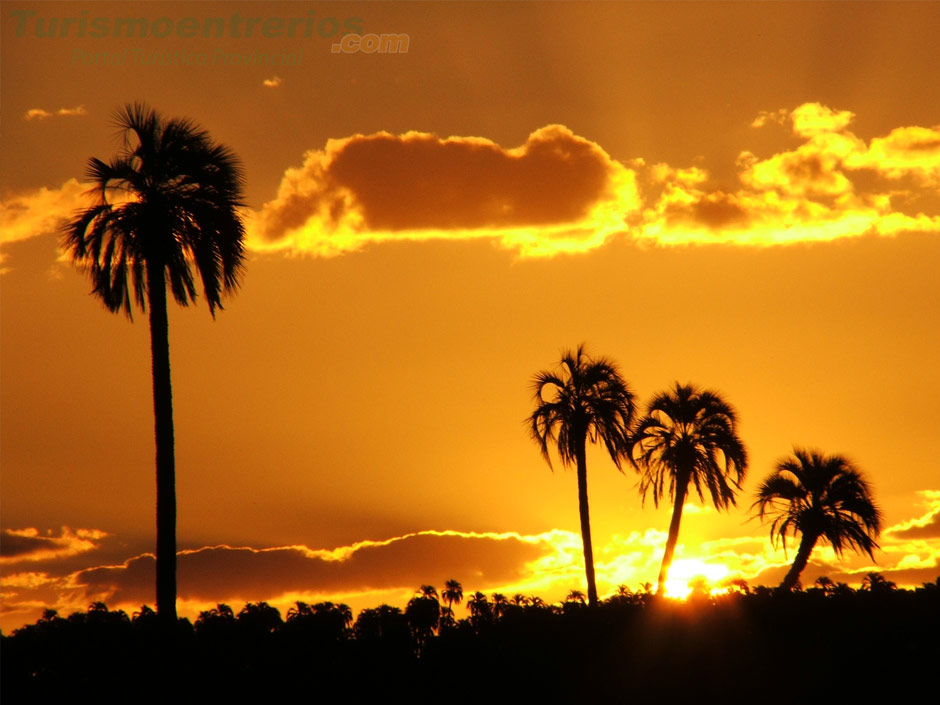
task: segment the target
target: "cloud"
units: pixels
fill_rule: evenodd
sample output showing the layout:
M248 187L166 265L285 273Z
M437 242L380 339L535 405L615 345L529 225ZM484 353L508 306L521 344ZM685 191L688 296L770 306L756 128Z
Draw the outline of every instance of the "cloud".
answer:
M922 498L922 504L926 505L928 511L920 517L889 527L885 530L885 535L896 541L904 541L912 539L940 539L940 490L924 490L917 492Z
M519 580L523 566L551 548L546 537L511 534L478 534L450 531L424 531L379 542L369 541L325 551L310 550L302 545L261 549L245 547L215 546L180 552L178 559L179 592L181 599L193 601L229 601L270 600L286 593L319 593L332 595L354 592L396 589L412 589L438 575L441 580L452 577L483 587ZM70 578L71 587L82 589L86 600L103 599L116 604L137 604L153 600L154 562L152 555L144 553L116 566L101 566L76 572Z
M899 179L909 175L913 176L924 186L940 189L940 126L929 128L912 126L893 129L886 137L874 138L865 152L854 156L847 162L852 168L861 169L865 168L872 169L891 179Z
M0 532L2 539L0 546L0 564L9 565L25 562L35 562L60 559L95 550L99 547L100 540L108 536L106 532L94 529L78 529L74 531L67 527L63 527L57 535L50 532L42 536L36 528L16 529L5 529Z
M940 181L940 131L919 127L896 128L887 136L867 143L846 129L855 115L848 111L836 111L817 103L807 103L791 111L762 112L751 125L755 127L789 122L793 133L805 141L795 148L762 159L748 150L740 152L737 162L740 189L710 189L708 173L702 169L686 170L656 164L643 174L650 187L643 192L647 206L632 232L640 241L660 245L717 244L768 246L802 242L813 242L868 235L893 236L903 232L940 233L940 212L906 212L895 202L920 196L936 210L939 203L932 192L901 191L886 180L914 179L921 189Z
M63 117L84 116L87 112L84 106L80 105L73 108L61 108L53 112L40 108L34 108L27 110L23 117L28 121L38 120L42 121L55 116Z
M85 189L79 181L73 178L65 182L57 189L41 188L4 199L0 204L0 244L6 244L42 235L54 233L62 222L71 217L77 209L87 205L82 197Z
M633 171L613 159L596 144L574 134L564 126L550 125L534 131L523 146L507 149L481 137L443 137L418 131L396 136L385 132L328 141L325 149L306 152L302 166L285 171L276 199L264 205L250 226L257 249L280 249L326 255L356 250L373 241L489 238L524 255L542 255L593 249L622 227L623 215L640 207Z
M263 80L263 85L266 87L277 87L281 85L282 81L280 77L275 75L275 76Z
M839 132L848 126L855 116L851 111L836 111L818 103L805 103L793 110L790 114L794 133L801 136L810 138L820 135L825 135Z

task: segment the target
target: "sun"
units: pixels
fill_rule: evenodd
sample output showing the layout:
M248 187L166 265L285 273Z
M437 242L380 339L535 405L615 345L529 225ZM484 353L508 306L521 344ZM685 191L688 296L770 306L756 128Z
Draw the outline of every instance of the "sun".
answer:
M692 584L699 581L703 581L707 584L714 584L726 578L730 572L727 566L719 563L707 563L699 559L680 559L673 562L669 570L669 576L665 584L665 595L670 598L684 600L691 594L693 589Z

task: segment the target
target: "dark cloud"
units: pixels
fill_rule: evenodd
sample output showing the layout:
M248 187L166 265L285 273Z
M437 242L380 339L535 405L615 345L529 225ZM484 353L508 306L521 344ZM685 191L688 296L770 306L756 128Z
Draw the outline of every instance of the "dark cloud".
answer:
M559 126L550 126L533 133L522 150L514 154L491 142L473 139L440 139L434 135L412 133L401 138L386 134L351 139L335 156L326 174L337 186L350 189L362 205L367 226L373 229L474 228L566 222L580 219L604 193L610 161L597 146Z
M4 558L9 558L20 557L35 553L55 547L54 540L50 538L41 536L23 536L12 533L8 530L3 530L0 534L0 555Z
M66 526L56 532L51 531L43 535L33 528L19 530L13 529L3 529L0 533L0 558L4 564L12 564L27 561L43 561L66 558L97 549L101 540L108 535L104 532L97 530L80 529L73 531Z
M548 545L528 542L519 539L469 535L415 534L385 543L363 545L355 550L344 560L329 560L325 552L311 552L301 547L287 547L261 550L248 548L210 547L180 554L178 561L179 594L182 599L220 601L269 599L288 592L322 592L333 593L415 587L421 584L455 578L476 588L513 581L521 577L524 564L541 556L549 549ZM112 604L152 602L154 578L154 560L149 554L133 558L121 566L106 566L87 569L75 574L73 583L82 586L89 600L104 594Z
M508 149L479 137L442 137L426 133L359 135L329 142L326 149L307 152L303 167L286 171L277 198L262 209L260 231L267 240L275 240L313 219L325 229L347 226L357 231L464 230L573 223L584 218L597 203L612 198L613 178L625 171L598 146L560 125L549 125L532 133L523 147Z

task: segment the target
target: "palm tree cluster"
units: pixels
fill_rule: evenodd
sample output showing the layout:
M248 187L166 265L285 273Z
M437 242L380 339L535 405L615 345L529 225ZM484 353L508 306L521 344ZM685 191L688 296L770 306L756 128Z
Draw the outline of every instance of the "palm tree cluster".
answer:
M550 449L555 449L564 466L576 465L588 605L597 605L587 486L586 442L601 442L619 471L627 461L640 473L639 491L644 501L650 495L656 507L665 496L672 502L672 513L655 593L663 593L677 544L683 508L691 490L720 511L734 507L748 468L748 453L738 433L737 411L716 392L677 382L672 389L653 396L642 418L637 418L633 393L614 363L605 357L591 358L582 346L562 354L558 371L541 371L533 379L535 409L528 419L531 435L551 468ZM760 518L774 516L770 537L786 546L787 533L803 536L793 564L779 589L792 590L819 539L827 541L839 556L846 547L872 554L881 525L880 514L872 498L871 489L861 472L842 457L796 449L794 458L783 459L759 489L755 507Z

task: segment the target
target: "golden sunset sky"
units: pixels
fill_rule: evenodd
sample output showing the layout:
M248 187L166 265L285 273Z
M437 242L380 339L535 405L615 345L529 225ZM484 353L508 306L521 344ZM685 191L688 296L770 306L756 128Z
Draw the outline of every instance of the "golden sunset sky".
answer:
M58 247L57 225L85 204L86 161L118 153L113 111L130 101L143 100L167 116L189 116L239 155L245 168L249 257L243 286L213 321L205 305L170 311L176 433L180 612L191 617L217 602L269 601L284 610L294 600L403 605L419 585L457 578L467 591L538 594L551 602L584 585L575 472L548 468L528 434L532 377L583 341L591 354L612 357L642 404L679 380L719 391L737 409L751 467L736 509L724 514L692 502L684 514L673 575L776 585L790 563L748 511L758 483L795 444L846 455L868 474L886 521L876 560L817 547L802 582L824 575L855 585L872 569L907 587L940 575L940 51L940 4L932 2L80 3L2 2L0 349L3 631L35 620L46 606L67 614L97 599L130 610L153 603L154 470L148 321L109 314ZM599 449L590 450L588 472L599 593L656 580L670 509L641 503L633 470L621 475ZM407 52L332 51L344 33L407 35ZM146 30L127 37L119 18L143 19Z

